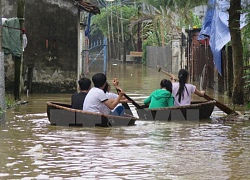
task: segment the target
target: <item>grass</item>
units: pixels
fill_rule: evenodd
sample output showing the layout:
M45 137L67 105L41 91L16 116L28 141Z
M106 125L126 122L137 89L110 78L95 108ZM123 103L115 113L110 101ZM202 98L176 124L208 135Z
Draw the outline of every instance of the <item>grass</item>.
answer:
M5 112L5 110L14 106L15 105L15 101L13 97L11 95L7 94L5 96L5 107L6 105L5 109L4 109L0 107L0 115Z

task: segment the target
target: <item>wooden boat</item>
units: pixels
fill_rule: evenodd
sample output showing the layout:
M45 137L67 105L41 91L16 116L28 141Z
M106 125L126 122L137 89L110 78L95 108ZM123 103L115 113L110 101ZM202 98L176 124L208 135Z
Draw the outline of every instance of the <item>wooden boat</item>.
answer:
M179 120L190 120L194 121L195 120L206 119L210 117L213 111L216 102L214 101L194 101L190 104L192 105L175 107L162 108L152 109L144 108L142 109L136 108L136 110L140 120L164 120L168 121Z
M93 127L97 126L104 127L125 126L127 126L134 125L137 118L131 115L127 114L124 115L126 116L122 116L104 115L104 114L88 112L71 108L71 105L62 103L52 102L47 102L47 115L51 125L62 126L72 126Z

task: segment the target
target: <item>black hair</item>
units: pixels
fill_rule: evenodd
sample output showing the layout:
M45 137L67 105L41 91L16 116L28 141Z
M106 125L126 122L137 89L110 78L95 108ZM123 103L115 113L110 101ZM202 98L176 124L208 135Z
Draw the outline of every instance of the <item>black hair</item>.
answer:
M92 76L92 80L94 84L95 87L99 88L103 86L106 82L107 78L105 77L107 76L102 73L98 73Z
M172 92L172 85L171 81L170 81L166 79L162 79L164 80L161 80L160 84L161 88L166 88L166 90L168 90L171 94Z
M91 85L91 80L89 78L85 77L82 78L78 81L79 87L81 91L85 90L89 90Z
M178 102L181 102L181 97L184 97L184 88L186 89L188 96L189 94L185 85L185 84L187 81L187 79L189 75L188 71L184 69L180 69L178 73L179 84L179 88L176 95L178 95Z
M109 87L110 87L109 83L107 82L103 90L105 94L107 92Z

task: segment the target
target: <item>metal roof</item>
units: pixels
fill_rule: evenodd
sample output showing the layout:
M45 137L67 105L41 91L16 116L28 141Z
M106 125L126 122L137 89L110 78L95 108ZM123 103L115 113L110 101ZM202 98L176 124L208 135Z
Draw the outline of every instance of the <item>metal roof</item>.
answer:
M74 4L79 6L79 8L83 10L91 13L95 15L98 14L100 14L100 9L95 5L89 2L81 0L74 0Z

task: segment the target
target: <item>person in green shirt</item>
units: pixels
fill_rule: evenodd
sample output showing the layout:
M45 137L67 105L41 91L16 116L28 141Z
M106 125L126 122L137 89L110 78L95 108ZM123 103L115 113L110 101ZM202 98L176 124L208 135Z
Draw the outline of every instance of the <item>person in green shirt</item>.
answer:
M161 88L156 90L151 93L149 97L144 100L144 104L149 104L149 107L150 109L157 108L169 107L174 106L174 98L172 94L172 85L171 81L167 80L168 79L163 79L162 81L161 79L160 86Z

